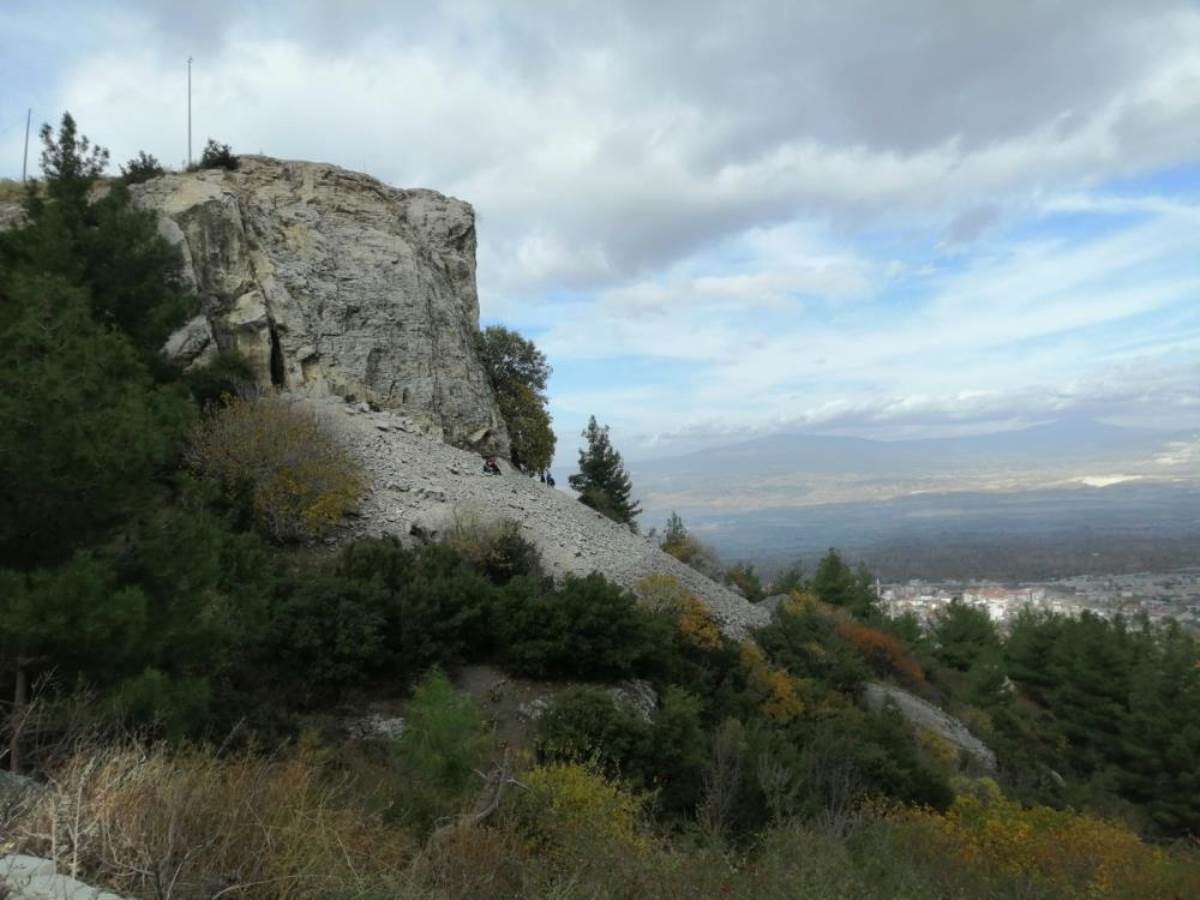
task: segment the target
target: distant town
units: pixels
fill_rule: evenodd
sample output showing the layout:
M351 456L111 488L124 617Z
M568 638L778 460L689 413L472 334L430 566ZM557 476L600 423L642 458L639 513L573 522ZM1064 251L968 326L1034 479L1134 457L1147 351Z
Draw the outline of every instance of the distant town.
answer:
M994 621L1004 626L1025 607L1076 616L1086 610L1108 618L1120 615L1131 618L1144 614L1151 622L1161 623L1170 618L1193 628L1200 628L1200 570L1199 566L1168 573L1140 573L1120 575L1084 575L1042 582L1001 583L992 581L930 582L915 579L902 583L879 584L879 595L886 610L894 616L912 612L926 625L954 598L986 611Z

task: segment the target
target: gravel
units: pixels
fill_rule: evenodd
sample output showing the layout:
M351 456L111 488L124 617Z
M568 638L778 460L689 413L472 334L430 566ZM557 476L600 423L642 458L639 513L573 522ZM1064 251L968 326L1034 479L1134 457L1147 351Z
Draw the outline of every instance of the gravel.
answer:
M653 540L637 535L580 503L567 491L547 486L500 463L502 475L484 476L480 455L455 448L422 431L420 426L397 411L376 411L333 398L298 398L297 402L308 405L362 465L371 485L357 516L349 520L334 542L379 535L436 537L460 525L489 524L508 519L518 523L524 536L539 549L546 569L559 580L568 574L585 575L595 571L631 590L643 577L656 574L669 575L708 606L725 634L737 640L769 621L769 613L661 551Z

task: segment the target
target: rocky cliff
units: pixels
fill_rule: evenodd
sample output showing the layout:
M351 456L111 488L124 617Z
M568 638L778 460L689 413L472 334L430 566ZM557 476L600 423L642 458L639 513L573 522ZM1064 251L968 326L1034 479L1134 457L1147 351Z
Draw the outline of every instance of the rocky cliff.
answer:
M427 190L397 190L365 175L322 164L243 156L238 171L211 170L167 175L133 188L136 204L159 213L162 233L183 251L186 277L203 300L202 314L173 335L167 352L187 366L203 362L219 349L235 348L251 361L261 382L303 393L348 396L403 413L427 432L448 442L504 453L509 440L475 347L479 313L475 279L475 224L470 204Z

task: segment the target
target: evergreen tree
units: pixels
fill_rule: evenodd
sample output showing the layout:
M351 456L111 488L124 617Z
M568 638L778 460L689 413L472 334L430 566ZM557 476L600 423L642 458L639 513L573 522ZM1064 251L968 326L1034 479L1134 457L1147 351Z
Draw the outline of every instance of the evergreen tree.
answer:
M582 434L588 445L579 451L579 472L569 477L570 486L580 494L580 501L616 521L629 525L636 532L635 517L641 513L640 504L631 499L632 483L625 469L621 455L611 444L608 425L600 426L593 415Z
M728 569L726 573L726 579L740 590L746 598L752 602L757 602L765 597L762 583L752 564L747 562L739 562Z
M127 661L134 653L145 631L146 600L139 588L118 586L113 566L92 554L82 553L60 569L29 574L0 569L0 656L13 678L12 728L9 735L9 764L12 771L22 770L20 723L29 698L30 671L56 669L65 680L76 674L107 674Z
M666 552L674 555L673 550L684 546L690 537L683 520L676 512L672 511L666 523L660 546Z
M61 207L69 207L72 214L80 214L88 206L88 194L94 181L102 175L109 162L109 150L98 145L92 145L87 137L78 133L76 122L69 112L64 112L56 141L51 125L44 123L39 133L43 146L40 164L47 183L46 198ZM31 191L29 204L38 211L42 205L35 192Z
M154 476L171 459L189 419L191 408L181 388L155 385L130 344L120 333L105 328L91 318L83 291L54 276L8 277L0 287L0 343L5 347L6 365L0 368L0 565L22 568L60 561L106 526L129 513L153 488Z
M968 671L984 653L999 653L1000 640L992 621L986 612L965 603L956 596L938 616L932 632L935 654L944 664L962 671Z
M481 359L487 372L510 436L512 461L519 469L530 474L547 470L553 458L557 438L552 429L545 391L552 370L543 354L532 342L515 332L500 326L491 326L480 333L479 346Z
M871 574L861 565L857 572L850 568L835 549L831 548L819 563L809 586L821 601L845 608L859 619L871 619L876 613L876 596Z
M92 190L108 161L107 151L92 145L86 136L80 136L73 118L67 112L56 137L47 124L41 130L45 197L32 188L26 200L27 225L0 235L0 272L26 271L56 275L85 292L95 320L125 332L153 372L164 369L159 352L170 332L185 320L197 303L182 284L180 252L159 235L154 213L133 207L125 183L110 184L107 193L92 202Z
M806 590L807 581L804 575L803 568L799 559L785 569L770 582L770 594L783 594Z

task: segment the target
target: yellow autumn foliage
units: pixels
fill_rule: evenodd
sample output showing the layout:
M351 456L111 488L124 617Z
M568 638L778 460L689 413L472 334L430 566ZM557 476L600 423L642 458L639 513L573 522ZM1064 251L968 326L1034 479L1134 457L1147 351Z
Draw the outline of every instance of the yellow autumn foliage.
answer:
M702 601L690 595L681 600L678 627L684 638L699 648L707 650L715 650L721 648L721 633L715 618Z
M886 815L888 820L908 833L924 851L941 855L994 875L1026 881L1065 898L1120 898L1200 896L1200 871L1165 849L1145 844L1125 826L1090 815L1038 806L1026 808L1003 797L993 783L980 793L962 793L947 814L912 808L897 808Z
M677 626L685 640L702 649L715 650L721 647L721 632L716 620L703 602L688 592L675 577L664 574L654 574L642 578L637 585L637 593L645 605L654 610L665 612L676 617Z
M536 767L526 774L522 780L527 789L519 799L519 815L534 829L537 841L551 846L569 843L578 838L603 840L630 852L642 852L650 846L638 827L643 810L643 800L605 777L589 765L578 763L555 763Z
M792 721L804 712L805 706L795 679L784 669L771 666L760 647L748 641L741 645L740 662L747 675L747 681L750 687L760 698L760 704L763 714L773 721L782 724Z
M304 410L295 403L275 395L231 399L205 417L192 434L187 451L187 462L202 476L218 484L230 502L245 507L262 533L278 542L319 537L339 522L365 490L366 482L359 466L350 458L312 413Z

